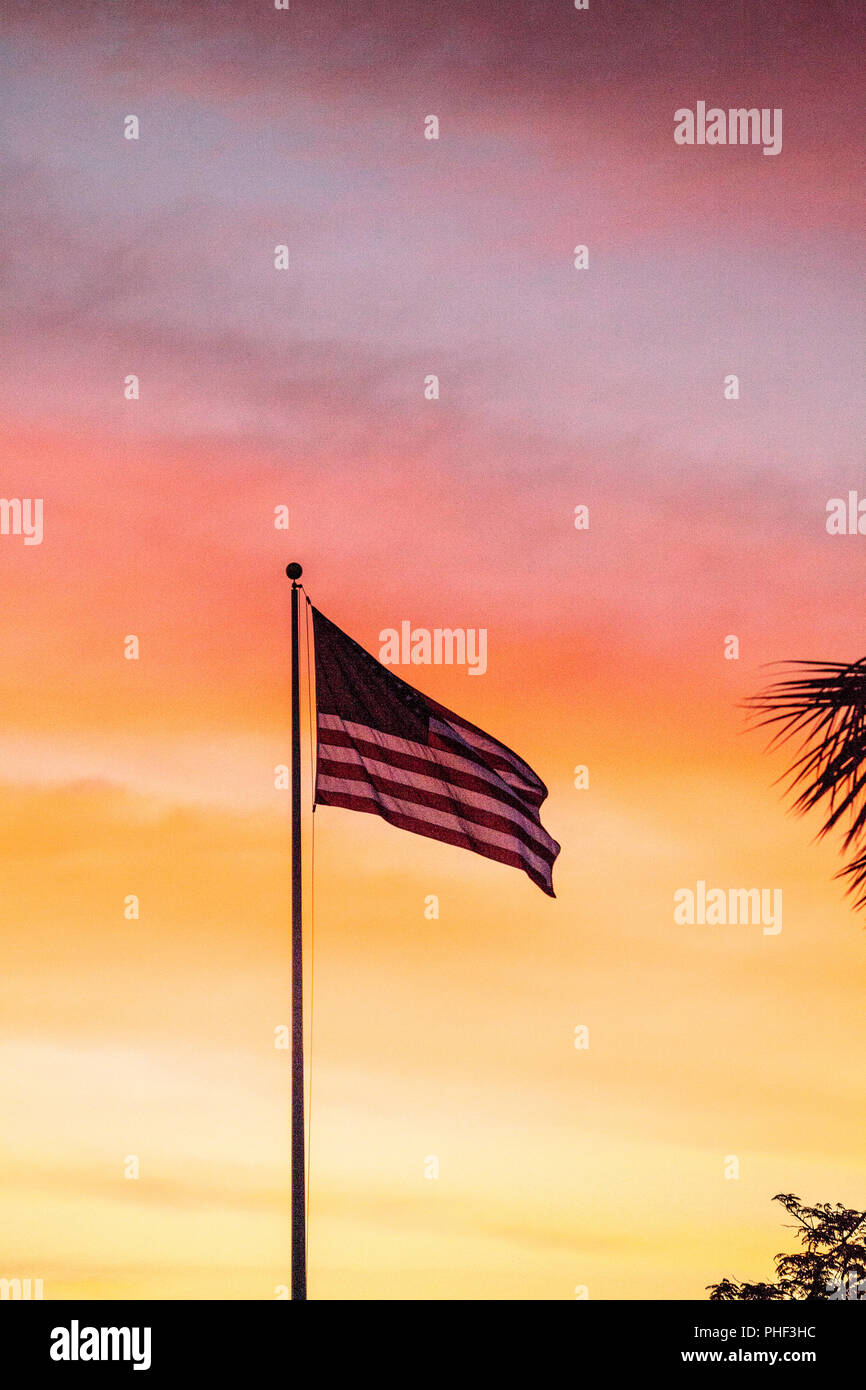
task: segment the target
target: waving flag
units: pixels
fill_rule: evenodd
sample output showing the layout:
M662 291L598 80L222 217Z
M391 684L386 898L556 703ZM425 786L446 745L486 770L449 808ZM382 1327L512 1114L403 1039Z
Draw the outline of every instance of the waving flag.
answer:
M503 744L402 681L313 607L318 745L316 785L316 804L327 804L377 814L395 826L463 848L524 870L545 893L553 897L552 868L560 847L541 826L539 809L547 794L546 787L526 763Z

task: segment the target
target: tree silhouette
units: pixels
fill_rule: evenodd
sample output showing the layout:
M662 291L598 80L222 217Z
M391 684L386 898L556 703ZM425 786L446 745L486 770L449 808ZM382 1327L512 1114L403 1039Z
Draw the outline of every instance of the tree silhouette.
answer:
M835 1204L823 1203L810 1208L792 1194L777 1194L772 1200L779 1202L796 1221L795 1229L804 1248L791 1254L780 1253L776 1257L776 1283L739 1283L727 1278L709 1286L711 1301L858 1299L866 1297L866 1213Z
M798 676L777 682L744 703L754 718L754 727L775 726L771 750L799 736L798 756L780 781L788 780L788 793L796 792L794 808L800 815L821 804L825 819L818 838L847 820L842 851L854 850L854 855L836 877L848 878L847 891L855 895L854 909L866 909L866 657L852 664L806 661L788 663L802 672Z

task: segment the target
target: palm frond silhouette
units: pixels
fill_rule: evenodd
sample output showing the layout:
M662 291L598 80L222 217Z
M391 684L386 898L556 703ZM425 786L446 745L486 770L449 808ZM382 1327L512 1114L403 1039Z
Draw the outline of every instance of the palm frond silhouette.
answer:
M855 896L854 909L866 908L866 806L866 657L852 664L801 660L784 664L800 673L775 683L744 702L755 727L775 727L769 750L797 740L797 757L779 780L788 782L787 791L796 795L792 806L801 815L820 805L826 818L819 832L819 839L841 824L845 827L843 853L855 848L855 855L836 876L848 879L847 891Z

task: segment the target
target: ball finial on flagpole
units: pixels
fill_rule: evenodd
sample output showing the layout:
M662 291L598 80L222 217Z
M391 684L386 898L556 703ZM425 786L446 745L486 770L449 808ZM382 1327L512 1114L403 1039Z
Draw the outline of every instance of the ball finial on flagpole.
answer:
M286 574L291 580L296 581L300 578L303 572L302 567L298 562L293 562L286 566Z

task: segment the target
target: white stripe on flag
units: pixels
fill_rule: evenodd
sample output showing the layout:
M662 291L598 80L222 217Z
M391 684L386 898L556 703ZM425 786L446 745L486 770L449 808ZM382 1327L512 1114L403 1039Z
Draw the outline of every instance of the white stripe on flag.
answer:
M490 737L456 724L431 718L430 725L432 731L452 737L495 755L507 762L521 778L525 785L535 791L540 790L542 785L539 780L519 757Z
M355 764L375 775L410 786L422 792L428 791L508 819L518 825L543 849L553 850L553 843L538 822L521 813L511 803L468 790L441 779L406 770L392 764L363 756L354 748L323 744L323 755L328 760ZM364 785L353 781L352 786Z
M436 810L415 802L408 801L380 792L369 784L361 783L352 780L326 776L317 779L317 785L323 790L346 795L358 800L366 800L418 821L457 831L471 839L475 839L509 851L536 868L539 873L547 878L551 869L550 861L531 852L522 840L463 819L457 816Z
M519 788L505 778L509 775L492 769L470 757L465 757L439 749L432 749L426 745L394 735L387 734L375 728L352 721L344 721L337 715L318 713L319 730L343 730L349 737L372 743L440 766L450 767L482 779L497 787L501 787L518 794ZM323 747L333 747L325 737L321 741Z

